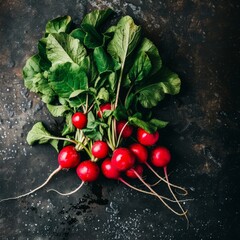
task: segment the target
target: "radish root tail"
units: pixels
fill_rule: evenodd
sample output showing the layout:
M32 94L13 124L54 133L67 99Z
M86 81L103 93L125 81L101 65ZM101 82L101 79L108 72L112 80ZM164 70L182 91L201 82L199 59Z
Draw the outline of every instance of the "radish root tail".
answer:
M120 178L119 177L119 181L120 181L127 186L132 189L142 193L151 195L155 196L157 194L151 193L153 192L146 191L136 187L125 181L124 179ZM160 195L162 199L166 200L170 202L176 203L176 200L175 200L165 197L161 195ZM189 199L185 200L179 200L179 202L183 202L192 200L193 199Z
M58 173L62 168L59 166L57 169L52 172L44 183L36 188L32 190L31 191L21 195L14 197L7 198L3 199L0 200L0 203L6 201L11 200L15 200L29 195L44 187L51 179L54 175Z
M161 177L148 163L146 163L147 167L156 175L156 177L160 178L158 179L164 181L165 183L170 185L170 186L180 190L183 192L182 194L180 193L177 194L182 195L184 196L188 195L188 191L186 189L179 186L171 183L168 181L167 180L166 175L165 178Z
M47 192L48 192L52 191L57 193L62 196L68 196L75 193L80 189L81 189L82 185L83 187L84 182L83 182L78 186L80 187L78 187L74 190L70 192L66 193L62 193L54 189L48 189Z
M182 213L180 213L176 211L167 204L163 199L161 195L160 195L149 186L141 177L135 170L133 170L135 174L142 183L150 190L153 194L154 195L158 198L159 198L160 201L170 210L174 213L179 216L186 216L187 211Z
M172 190L168 177L167 171L167 167L166 166L162 169L164 169L164 173L167 183L169 190L171 193L173 197L176 201L176 202L181 210L183 214L187 221L187 229L189 226L189 220L187 216L187 211L184 210L176 196Z

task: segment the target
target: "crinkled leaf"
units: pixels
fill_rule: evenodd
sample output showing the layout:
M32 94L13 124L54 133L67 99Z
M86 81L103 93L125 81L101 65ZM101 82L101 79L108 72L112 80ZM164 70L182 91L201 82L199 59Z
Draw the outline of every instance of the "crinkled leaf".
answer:
M71 25L71 17L69 16L62 16L64 17L59 17L49 21L48 22L46 25L46 33L57 33L64 32L68 33Z
M60 117L64 116L65 113L71 109L68 106L64 105L55 105L47 104L47 107L50 113L55 117Z
M37 142L40 144L48 143L52 136L53 137L45 128L42 123L43 122L37 122L28 133L27 138L28 139L26 139L29 145L32 145Z
M73 124L72 123L72 113L68 113L66 116L66 122L63 128L62 132L62 136L65 136L74 132L75 130L75 128Z
M45 70L48 71L52 64L51 63L47 57L46 49L47 39L48 38L42 38L41 40L40 38L38 45L38 49L39 53L38 53L40 57L40 61L39 63L40 67L44 72Z
M25 87L26 87L32 91L34 92L38 92L38 90L34 87L33 82L37 82L40 81L43 76L42 75L41 70L39 65L40 59L39 55L37 54L38 55L34 55L28 59L23 69L23 74Z
M49 84L59 97L65 98L69 98L72 93L76 90L87 90L87 84L88 80L86 74L78 65L74 64L68 62L68 63L56 65L56 66L51 68L51 72L49 74Z
M84 39L86 34L83 30L84 29L78 28L74 29L70 34L70 36L79 40L82 45L84 43Z
M112 58L106 53L103 47L99 47L95 48L93 53L94 59L95 62L99 73L102 74L102 73L117 70L121 67L120 66L118 63L114 62Z
M158 82L153 84L150 84L146 86L145 87L140 89L138 94L138 99L141 105L146 108L150 108L155 107L158 103L159 102L164 98L164 92L163 92L161 87Z
M162 69L159 75L160 82L161 88L162 86L163 91L165 94L169 94L174 95L179 93L181 85L181 81L177 74L173 72L166 68L162 68Z
M108 102L109 100L109 93L106 88L102 87L99 91L97 97L99 100L103 100L104 102Z
M54 34L49 34L47 38L47 46L46 44L47 55L48 59L53 63L51 64L59 64L68 62L80 64L83 59L86 55L87 54L86 50L79 40L74 38L69 35L65 33L61 33L57 34L58 33L52 33Z
M164 68L162 68L159 74L156 76L158 81L156 82L149 82L149 83L142 86L141 86L137 89L138 99L142 106L146 108L151 108L157 105L159 101L160 101L164 98L165 94L169 94L173 95L179 93L180 89L181 82L177 74L172 72L171 71Z
M82 62L81 62L79 66L80 66L82 70L86 72L89 82L89 84L93 82L95 82L96 78L97 78L98 74L97 68L94 61L93 62L93 57L92 55L88 55L88 56L84 58Z
M35 55L30 58L27 61L23 69L24 85L25 83L26 88L33 92L40 93L42 96L44 102L49 102L53 100L55 96L55 94L49 85L47 80L44 76L44 72L41 72L40 65L40 59L39 55Z
M139 48L138 52L145 52L148 56L151 61L152 69L151 67L150 75L152 75L159 71L161 69L162 65L162 61L157 48L153 43L153 42L146 38L144 38Z
M107 48L108 51L112 57L123 64L125 63L126 57L130 55L137 45L140 39L141 33L141 27L136 25L135 24L133 20L130 16L126 16L121 18L117 25L117 27L114 33L113 39L110 42Z
M114 12L112 9L109 8L105 10L95 10L85 15L84 19L82 20L82 24L88 24L92 26L97 28L98 27L106 21Z
M84 40L84 44L87 48L92 49L103 45L103 35L99 34L94 27L88 24L83 24L82 27L86 34L85 35Z
M133 65L130 70L127 76L131 83L135 83L136 84L140 81L147 77L151 70L152 66L151 62L148 56L145 52L140 52L135 60ZM125 86L129 85L127 81L125 84Z

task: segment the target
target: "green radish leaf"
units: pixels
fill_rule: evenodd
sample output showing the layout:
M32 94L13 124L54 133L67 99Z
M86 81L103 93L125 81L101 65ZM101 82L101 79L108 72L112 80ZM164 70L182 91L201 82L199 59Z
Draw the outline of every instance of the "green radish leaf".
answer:
M132 116L133 117L129 117L128 120L131 124L137 126L135 127L139 127L150 133L153 133L157 131L157 126L156 126L153 124L149 122L144 121L136 117Z
M82 60L83 60L87 53L86 50L79 40L74 38L69 35L65 33L58 33L60 34L52 33L54 34L49 34L47 38L47 46L46 44L47 55L48 59L55 65L65 63L67 62L80 64Z
M74 91L70 94L69 99L70 99L75 97L83 93L86 93L87 90L83 90L79 89Z
M62 16L64 17L59 17L49 21L48 22L46 26L46 33L57 33L64 32L68 33L71 26L71 17L69 16Z
M131 82L136 84L140 81L147 77L151 70L152 66L150 59L146 53L144 52L140 52L136 59L135 59L134 63L127 76L128 80L129 78ZM129 83L125 84L126 85Z
M53 136L46 130L42 123L43 122L37 122L32 128L29 132L26 139L29 145L32 145L37 142L40 144L43 144L49 142Z
M52 101L54 99L55 95L54 91L50 87L48 82L40 68L40 59L39 55L35 55L28 59L23 69L23 74L25 87L29 89L29 90L33 92L40 93L44 102L48 103Z
M110 42L107 48L107 50L113 58L120 62L124 65L125 62L127 57L131 54L139 42L141 34L141 27L136 25L135 24L133 20L130 16L126 16L122 18L121 18L117 25L113 38Z
M144 38L143 41L142 41L138 51L139 53L141 52L145 52L148 56L151 61L152 69L151 67L150 75L152 75L156 73L161 69L162 65L162 61L157 48L153 43L153 42L146 38Z
M113 114L113 110L105 110L102 115L103 118L107 118Z
M92 49L103 45L103 36L97 32L95 28L92 26L87 24L83 24L82 27L82 28L85 32L86 33L84 39L84 44L87 48Z
M167 94L175 95L179 93L181 85L181 81L177 74L173 72L166 68L162 68L162 70L159 75L160 83L158 84L160 84L162 88L164 93Z
M86 33L82 30L84 29L78 28L74 29L70 34L70 36L79 40L81 44L84 44L84 40Z
M128 119L128 116L127 111L125 107L121 105L118 105L116 109L114 110L113 115L118 121L120 121L118 120Z
M92 88L88 88L87 90L77 90L73 91L69 97L70 98L68 99L73 98L83 93L87 93L95 96L96 94L96 89Z
M82 131L85 135L86 136L92 140L94 141L101 140L102 140L102 136L103 137L101 133L96 129L92 129L84 128L86 129L82 129Z
M66 136L66 135L74 133L75 129L74 125L72 123L72 113L68 113L66 116L66 122L62 131L62 136Z
M50 113L55 117L60 117L64 116L65 113L71 109L68 106L64 105L54 105L48 104L46 105Z
M159 83L152 83L154 84L150 84L143 87L139 90L138 91L138 98L137 98L141 105L145 108L151 108L157 106L158 103L163 99L165 94L164 93L161 86L160 87Z
M118 81L116 72L113 72L109 74L108 77L108 81L110 85L110 90L111 88L112 92L115 92L116 91L117 79Z
M112 71L114 69L114 65L113 61L110 57L105 51L103 47L98 47L96 48L95 48L93 53L94 59L95 62L99 73L101 74L105 72Z
M167 126L168 122L157 119L151 119L149 122L155 126L159 129L159 128L163 128Z
M106 89L106 87L105 89L104 87L100 89L98 93L97 97L99 100L103 100L104 102L108 102L109 100L109 93Z
M47 39L48 38L43 38L39 40L38 44L38 48L40 59L39 63L40 67L43 71L48 71L52 64L51 63L47 57L46 49Z
M94 83L98 75L97 67L96 66L93 60L93 56L92 55L88 55L88 56L84 58L82 62L80 64L81 69L86 72L89 82L89 86L92 83Z
M125 104L125 108L128 109L130 108L133 103L135 99L135 94L131 93L126 97Z
M87 90L88 87L87 84L88 81L86 73L77 65L68 62L64 64L55 65L57 66L51 68L51 70L49 74L49 84L58 96L62 98L69 98L74 91L79 90Z
M154 82L149 82L148 84L142 85L137 88L136 92L138 95L138 99L142 106L146 108L151 108L157 105L159 101L160 101L164 98L165 94L169 94L174 95L178 93L179 93L180 89L181 81L176 73L174 73L167 69L166 68L162 68L158 75L154 76L158 78L158 81Z
M59 150L58 146L59 140L53 139L54 140L50 140L49 142L56 151L59 152Z
M33 83L35 82L39 82L43 77L43 75L42 75L39 63L40 61L40 57L38 54L29 58L26 63L23 69L23 74L25 87L34 92L38 92L38 90L34 85Z
M113 15L114 11L111 9L109 8L105 10L95 10L85 15L84 19L82 20L82 24L87 24L92 26L96 28L97 28L101 25L112 15Z

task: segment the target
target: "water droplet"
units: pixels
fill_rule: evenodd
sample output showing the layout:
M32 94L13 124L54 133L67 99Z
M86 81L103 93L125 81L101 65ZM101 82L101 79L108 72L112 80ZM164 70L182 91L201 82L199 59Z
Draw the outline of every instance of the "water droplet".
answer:
M105 210L107 211L105 212L112 213L114 214L112 215L117 215L119 213L118 206L118 205L113 202L110 202L109 206L107 206Z

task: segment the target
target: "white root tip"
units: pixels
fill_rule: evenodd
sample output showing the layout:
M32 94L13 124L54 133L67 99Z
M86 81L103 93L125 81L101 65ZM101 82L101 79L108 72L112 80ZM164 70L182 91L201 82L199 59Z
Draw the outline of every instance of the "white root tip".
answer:
M83 186L84 182L83 182L78 186L80 187L78 187L74 190L70 192L67 193L63 193L58 191L54 189L48 189L47 192L48 192L52 191L57 193L62 196L68 196L75 193Z
M15 200L19 199L23 197L25 197L32 194L38 190L44 187L56 173L58 173L62 168L59 166L57 169L52 172L44 183L36 188L24 194L14 197L7 198L3 199L0 200L0 203L6 201L11 200Z

